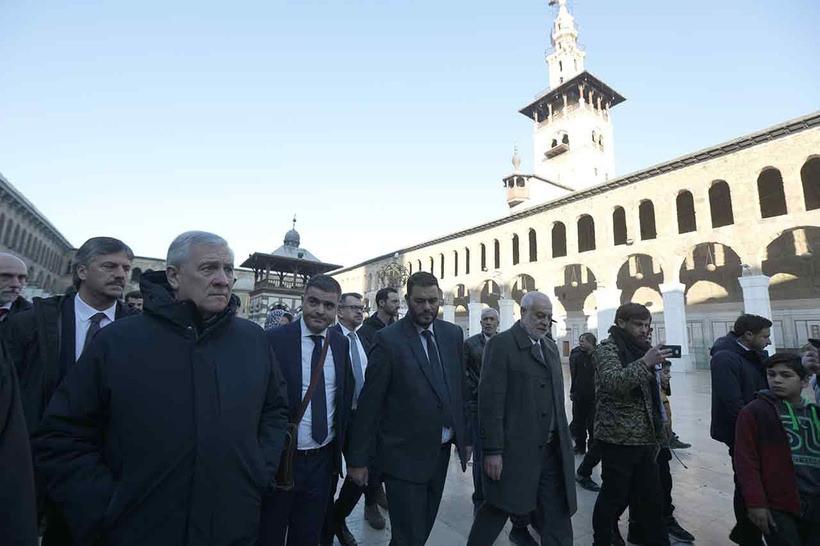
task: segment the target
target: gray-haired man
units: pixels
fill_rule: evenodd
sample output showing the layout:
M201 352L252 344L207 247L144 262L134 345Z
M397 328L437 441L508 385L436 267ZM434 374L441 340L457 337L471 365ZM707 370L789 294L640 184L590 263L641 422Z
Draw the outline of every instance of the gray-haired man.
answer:
M234 281L233 254L223 238L206 232L186 232L175 238L168 251L166 271L144 273L140 288L145 297L144 312L105 328L95 338L54 395L34 441L36 462L46 481L49 495L57 502L69 526L75 544L150 546L164 544L204 544L222 546L257 543L261 497L271 487L283 445L287 413L284 383L263 330L256 324L235 316L239 301L231 292Z

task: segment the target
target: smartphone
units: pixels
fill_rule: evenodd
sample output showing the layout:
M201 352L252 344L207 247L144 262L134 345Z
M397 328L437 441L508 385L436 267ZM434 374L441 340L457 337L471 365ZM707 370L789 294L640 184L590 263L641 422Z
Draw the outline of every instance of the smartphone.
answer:
M672 354L671 354L670 358L681 358L681 345L663 345L662 349L666 350L670 350Z

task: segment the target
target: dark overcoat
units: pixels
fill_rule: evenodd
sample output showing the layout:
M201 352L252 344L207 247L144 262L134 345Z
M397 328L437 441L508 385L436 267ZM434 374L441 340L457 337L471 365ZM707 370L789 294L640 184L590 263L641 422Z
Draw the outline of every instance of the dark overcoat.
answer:
M539 480L549 432L549 424L544 416L549 415L551 406L555 417L559 438L567 505L571 514L577 510L572 445L564 404L563 376L557 347L552 339L546 337L547 363L543 360L539 346L535 344L518 321L508 330L492 337L486 345L479 387L479 423L484 455L502 454L503 468L500 481L492 480L483 474L484 499L492 505L511 514L527 514L536 508Z

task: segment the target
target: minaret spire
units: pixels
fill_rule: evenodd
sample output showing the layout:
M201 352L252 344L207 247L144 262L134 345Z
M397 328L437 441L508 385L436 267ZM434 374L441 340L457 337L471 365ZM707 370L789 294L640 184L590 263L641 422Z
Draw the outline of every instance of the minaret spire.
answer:
M553 50L546 58L549 69L550 89L555 88L584 71L584 62L585 52L578 46L578 33L574 20L567 7L567 0L550 0L549 5L558 5L558 12L553 24L551 39Z

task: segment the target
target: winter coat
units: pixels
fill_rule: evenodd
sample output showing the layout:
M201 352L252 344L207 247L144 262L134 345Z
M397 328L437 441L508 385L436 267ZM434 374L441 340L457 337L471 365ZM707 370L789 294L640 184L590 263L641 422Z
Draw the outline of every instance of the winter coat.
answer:
M735 437L735 423L742 408L754 399L757 392L768 387L763 361L766 357L766 353L746 349L739 344L735 335L732 333L717 340L711 350L712 357L710 362L712 393L711 426L710 430L712 438L732 447Z
M598 344L593 359L596 370L596 408L594 430L595 440L620 445L666 445L668 440L664 426L657 426L651 389L657 389L655 376L647 367L642 358L632 362L621 362L617 345L611 337Z
M776 398L768 390L758 393L757 398L742 409L737 418L733 455L736 473L741 492L747 508L767 508L800 515L800 497L790 445L776 406Z
M143 274L140 288L145 299L145 311L102 328L55 393L33 443L38 468L46 478L49 496L62 512L77 544L108 546L237 546L257 544L262 493L271 488L282 450L288 410L284 383L262 327L234 315L239 302L234 296L225 311L203 323L192 301L175 301L162 271Z
M595 399L595 368L592 354L586 353L579 347L574 347L570 353L569 360L571 379L570 395L574 402L579 403L593 403Z
M2 331L5 327L11 317L24 311L26 311L32 308L32 304L22 296L18 296L14 301L11 306L4 320L0 321L0 331Z
M374 313L373 315L364 320L361 326L357 332L358 336L367 340L368 343L372 345L375 340L375 334L382 329L394 322L386 324Z
M565 499L555 499L556 503L565 500L571 514L576 511L576 499L574 457L571 450L572 442L565 414L563 376L558 350L552 338L545 339L548 359L545 363L539 346L535 344L518 321L508 330L496 335L487 343L482 374L479 386L479 425L484 456L502 454L503 468L500 480L492 480L483 474L484 496L488 503L510 514L526 514L535 509L543 459L550 431L546 416L553 415L555 428L558 432L564 483Z
M34 546L38 545L37 518L32 461L29 443L29 437L22 409L20 394L14 367L8 358L4 347L0 343L0 508L0 544L7 546Z
M464 343L464 364L466 388L465 393L465 404L468 420L477 417L478 393L482 364L484 350L486 346L487 340L483 333L479 333L466 339Z

